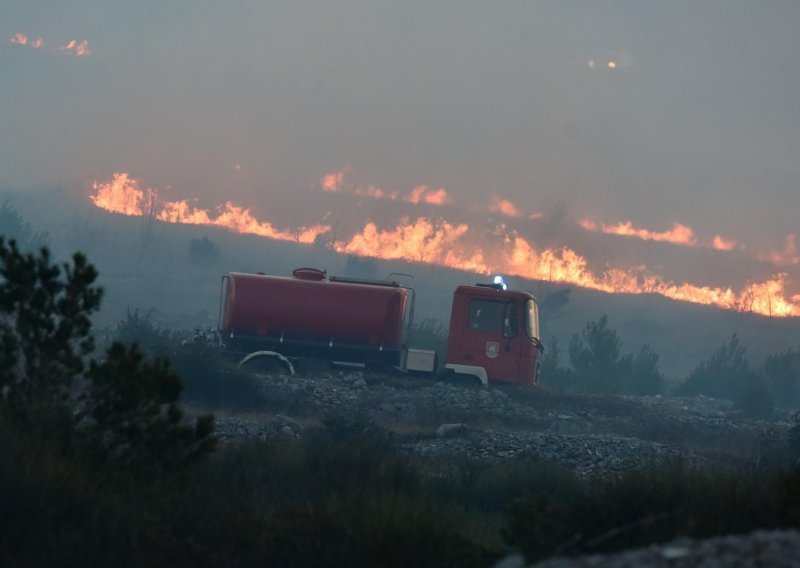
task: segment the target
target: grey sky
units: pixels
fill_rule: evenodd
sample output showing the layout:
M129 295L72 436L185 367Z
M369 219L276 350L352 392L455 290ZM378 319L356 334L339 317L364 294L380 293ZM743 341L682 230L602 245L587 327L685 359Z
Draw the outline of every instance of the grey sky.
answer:
M230 198L261 208L290 200L323 174L350 165L352 178L402 192L424 183L445 188L461 204L494 193L533 211L566 207L573 214L613 222L626 219L664 230L675 220L705 231L780 246L785 234L796 231L796 215L800 208L800 2L710 1L545 2L411 1L162 2L4 0L0 12L0 181L0 186L17 189L61 185L78 193L92 181L125 170L157 187L172 186L176 197L200 197L210 206ZM87 39L93 55L79 58L50 50L72 39ZM45 39L44 49L27 49L6 41L18 32ZM620 62L616 69L606 67L609 59Z

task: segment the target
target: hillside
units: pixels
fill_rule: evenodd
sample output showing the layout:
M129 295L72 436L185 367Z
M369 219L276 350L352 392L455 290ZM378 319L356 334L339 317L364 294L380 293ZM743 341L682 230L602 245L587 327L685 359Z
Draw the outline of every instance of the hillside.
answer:
M380 277L396 272L413 275L417 296L417 320L433 318L447 324L452 290L459 284L472 284L487 277L430 265L370 259L348 263L348 257L322 247L271 240L210 227L168 224L149 219L108 214L84 202L65 197L60 191L11 195L12 202L33 226L50 233L50 244L56 254L64 256L76 250L84 250L100 270L102 282L108 292L96 324L100 327L113 327L130 310L151 311L157 323L176 330L216 326L221 276L230 271L259 272L288 276L298 266L316 266L333 274ZM772 318L668 300L656 295L607 294L552 282L530 281L510 277L510 287L534 292L542 305L541 326L545 347L555 335L564 350L571 336L584 328L585 324L607 313L611 327L618 331L625 351L634 351L649 343L660 356L660 366L668 377L678 381L736 332L753 364L759 364L765 356L800 346L800 321L796 318ZM219 252L216 256L192 260L189 250L192 240L208 238ZM565 305L548 302L548 295L569 288Z

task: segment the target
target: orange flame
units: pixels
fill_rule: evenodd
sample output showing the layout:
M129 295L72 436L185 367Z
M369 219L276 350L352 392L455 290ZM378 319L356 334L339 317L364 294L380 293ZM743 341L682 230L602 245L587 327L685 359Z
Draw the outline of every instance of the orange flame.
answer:
M379 199L386 199L395 201L402 198L397 191L389 191L372 184L365 187L359 185L349 184L345 187L344 178L350 167L346 167L341 170L323 175L319 181L319 185L323 191L331 193L341 193L346 191L355 195ZM420 203L425 203L433 205L445 205L453 201L444 188L433 189L426 185L419 185L402 197L403 201L416 205Z
M277 229L269 222L256 220L249 208L238 207L228 200L213 217L207 210L191 207L187 200L159 203L156 190L140 188L137 180L124 173L115 173L111 182L103 184L95 182L93 186L94 194L89 196L96 206L111 212L135 216L153 216L163 222L217 226L241 233L252 234L278 240L293 241L308 244L315 242L316 238L330 230L329 226L319 225L308 227L302 227L295 231L282 231Z
M370 185L365 188L359 187L355 188L354 193L360 196L364 196L376 199L383 199L396 200L398 196L397 192L388 192L377 186Z
M516 218L522 216L520 209L511 201L493 196L489 207L489 211L495 213L499 213L508 217Z
M676 300L771 316L800 316L800 296L789 296L786 289L788 275L780 273L765 281L750 283L740 290L669 281L643 267L626 269L612 267L599 272L590 269L587 259L569 247L538 250L523 237L501 225L485 235L472 235L468 225L420 217L414 221L404 218L393 229L381 230L371 221L347 242L335 242L332 248L338 252L372 257L427 263L483 274L499 273L531 279L561 282L608 293L657 294ZM187 200L159 203L155 189L141 189L136 180L125 173L115 173L109 183L95 183L90 198L95 205L106 210L127 215L149 215L166 222L220 226L236 232L254 234L274 239L311 243L320 235L328 231L330 227L318 225L293 231L276 229L272 224L255 219L249 209L226 202L214 216L206 210L192 207ZM787 252L794 252L794 235L787 239ZM482 245L476 245L478 237Z
M12 37L10 38L9 42L16 45L24 46L28 46L36 49L40 48L44 46L44 41L42 38L30 39L26 34L22 33L17 33Z
M483 259L483 254L480 250L467 253L459 250L458 242L468 231L468 226L464 224L454 225L442 220L435 222L422 217L412 224L405 217L393 231L379 231L373 222L368 222L362 231L354 236L349 242L336 244L334 248L336 252L389 259L398 259L440 265L482 273L489 273L488 268Z
M716 250L725 251L730 251L735 249L740 246L738 242L734 239L730 239L723 237L720 235L716 235L713 239L712 247Z
M567 247L539 251L524 238L516 234L506 235L500 250L490 256L495 262L489 262L484 251L462 242L468 231L467 225L453 225L443 221L434 222L422 217L411 224L406 218L394 229L381 231L371 222L348 242L336 245L335 249L340 252L373 257L431 263L484 274L501 273L531 279L567 283L607 293L657 294L676 300L771 316L800 316L800 297L787 298L786 289L787 274L779 274L767 281L749 284L738 293L731 289L670 282L644 268L629 270L610 268L600 273L591 270L585 257Z
M446 190L442 188L432 189L426 185L419 185L412 190L408 195L404 197L404 200L415 205L421 202L434 205L443 205L451 202L452 201Z
M59 51L71 53L78 57L91 55L92 53L89 48L88 41L84 39L80 42L74 39L69 42L63 46L59 47Z
M645 240L649 240L663 242L692 247L697 245L697 240L692 229L685 225L678 223L673 223L671 230L660 232L655 232L647 229L635 227L631 221L627 221L621 222L615 225L608 225L604 224L600 225L593 221L588 219L582 219L577 222L581 227L590 232L601 232L620 236L633 237Z
M343 181L345 170L343 170L326 174L321 178L320 185L324 191L334 193L340 192L343 186Z
M498 213L505 216L513 218L519 218L524 216L530 219L539 219L543 216L541 212L536 212L536 211L526 215L521 208L509 200L492 196L489 206L489 212L494 213Z

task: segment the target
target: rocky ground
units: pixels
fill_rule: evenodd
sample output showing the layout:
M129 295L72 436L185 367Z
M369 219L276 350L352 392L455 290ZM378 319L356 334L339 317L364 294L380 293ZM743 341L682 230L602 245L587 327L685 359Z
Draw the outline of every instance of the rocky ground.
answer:
M747 535L733 535L698 541L690 540L679 540L668 544L627 551L618 554L587 556L576 558L555 558L536 564L536 568L630 568L643 566L661 568L693 568L698 567L721 568L747 567L788 568L800 566L800 532L792 530L779 531L757 531ZM503 561L495 568L513 568L525 566L521 557L513 556Z
M219 435L230 444L249 437L285 436L302 438L309 429L323 427L326 415L362 416L394 433L398 444L406 451L424 456L493 461L536 458L564 465L580 476L608 475L639 465L679 460L700 467L707 465L753 466L780 455L785 450L787 434L794 423L789 409L767 422L747 418L728 401L705 398L630 397L571 394L545 387L466 387L414 378L405 379L345 371L302 377L253 376L266 404L265 411L249 415L217 413ZM684 540L617 554L551 559L536 566L551 568L658 566L669 567L800 566L800 531L761 531L746 535L736 535L699 541ZM509 556L497 566L504 568L524 567L521 556Z
M269 409L263 413L244 415L218 413L218 435L229 441L255 436L282 435L301 436L304 429L320 426L319 419L330 412L364 416L396 434L402 448L426 456L449 456L487 460L538 458L567 466L580 475L616 472L638 464L678 459L697 465L710 463L735 465L767 459L782 446L791 423L787 414L774 421L749 420L728 401L700 397L688 399L653 397L629 397L569 394L544 387L506 387L472 388L414 378L406 379L343 371L312 376L274 377L263 375L254 377Z

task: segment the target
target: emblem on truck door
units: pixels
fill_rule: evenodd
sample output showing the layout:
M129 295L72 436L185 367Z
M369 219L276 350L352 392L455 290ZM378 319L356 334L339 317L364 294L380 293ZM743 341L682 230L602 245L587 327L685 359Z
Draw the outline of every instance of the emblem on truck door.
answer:
M498 342L486 342L486 347L485 352L487 357L492 359L497 357L499 353L499 348L500 346Z

